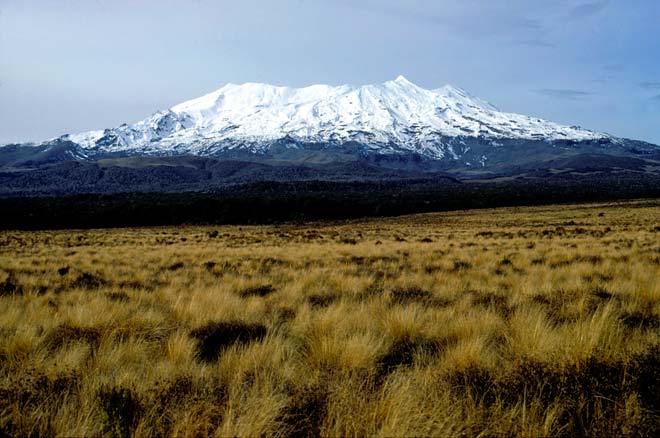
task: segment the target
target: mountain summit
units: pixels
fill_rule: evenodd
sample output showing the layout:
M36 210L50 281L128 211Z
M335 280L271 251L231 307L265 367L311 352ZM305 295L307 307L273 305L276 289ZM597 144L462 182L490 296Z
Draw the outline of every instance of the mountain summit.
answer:
M396 79L379 84L352 86L311 85L301 89L257 83L229 84L211 93L158 112L134 124L76 134L68 134L35 146L65 149L68 156L79 159L142 155L163 156L191 154L201 156L290 160L307 160L313 155L315 159L332 160L339 156L368 158L379 161L442 163L440 167L462 166L483 167L498 163L519 164L521 159L526 162L581 153L601 153L620 155L659 150L650 144L623 139L573 126L566 126L537 118L504 112L459 88L449 85L431 90L420 87L400 75Z

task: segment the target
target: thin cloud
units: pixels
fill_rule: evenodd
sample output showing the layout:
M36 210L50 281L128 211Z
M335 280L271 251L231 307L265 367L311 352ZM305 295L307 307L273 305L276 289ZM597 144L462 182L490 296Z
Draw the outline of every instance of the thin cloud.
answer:
M548 41L540 39L527 39L525 40L518 40L514 41L515 44L534 47L543 48L552 48L556 47L556 45Z
M479 2L464 4L458 1L450 2L443 8L422 8L393 2L373 0L356 1L346 0L336 0L336 2L348 8L367 10L375 13L384 14L417 22L424 25L441 27L471 38L516 33L535 35L546 31L544 22L541 20L510 8L484 8Z
M571 89L538 89L537 93L550 97L566 100L578 100L590 97L592 93L584 91Z
M647 99L646 100L644 105L647 111L650 111L654 113L660 111L660 94L659 94Z
M614 63L612 64L608 64L603 67L604 70L609 72L618 73L623 72L625 69L625 65L618 63Z
M606 8L609 4L609 0L600 0L581 4L573 8L570 13L570 16L575 19L581 19L588 18L595 15L599 13Z
M656 82L650 81L648 82L641 82L637 85L642 88L646 90L653 90L660 89L660 82Z
M543 24L539 19L535 19L526 17L521 17L511 21L511 24L518 28L530 30L534 31L543 29Z

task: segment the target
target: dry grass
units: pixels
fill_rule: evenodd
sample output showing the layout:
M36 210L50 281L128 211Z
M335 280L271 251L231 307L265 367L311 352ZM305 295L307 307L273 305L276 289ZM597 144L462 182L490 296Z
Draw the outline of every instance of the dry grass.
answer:
M658 436L660 426L660 204L642 201L617 204L505 209L425 215L334 224L246 227L204 227L0 233L0 435L229 435L536 436L613 435Z

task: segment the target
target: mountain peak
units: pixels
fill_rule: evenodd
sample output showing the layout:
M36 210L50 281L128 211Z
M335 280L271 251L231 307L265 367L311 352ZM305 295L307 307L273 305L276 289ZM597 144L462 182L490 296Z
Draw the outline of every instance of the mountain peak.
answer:
M402 75L399 75L393 80L385 82L383 85L387 86L388 85L392 85L408 90L413 90L420 91L418 90L428 91L419 86L412 82Z

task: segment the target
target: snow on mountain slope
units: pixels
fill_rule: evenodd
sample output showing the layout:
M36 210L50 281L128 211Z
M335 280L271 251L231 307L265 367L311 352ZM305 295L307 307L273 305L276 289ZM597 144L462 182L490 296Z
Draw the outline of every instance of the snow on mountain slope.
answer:
M494 106L450 85L434 90L423 89L400 76L394 80L379 84L356 87L345 85L340 86L314 85L298 89L254 83L239 85L229 84L212 93L180 104L131 125L122 125L116 128L64 136L60 139L74 142L89 152L122 152L156 154L189 153L202 155L237 149L246 149L252 152L264 151L277 140L288 139L294 146L296 142L334 145L356 142L377 153L394 153L398 151L412 151L431 158L441 158L452 152L446 145L447 138L480 137L494 142L498 139L561 140L595 140L611 136L575 127L564 126L536 118L500 112Z

